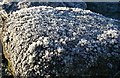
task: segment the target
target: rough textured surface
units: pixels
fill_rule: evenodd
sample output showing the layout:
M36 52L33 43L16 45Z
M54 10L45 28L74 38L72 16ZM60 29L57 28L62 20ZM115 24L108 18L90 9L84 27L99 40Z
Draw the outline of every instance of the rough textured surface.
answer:
M45 6L58 7L66 7L77 8L86 9L87 7L86 3L84 2L27 2L23 0L24 1L18 2L11 2L7 4L2 5L3 9L6 10L7 14L8 13L21 9L19 8L23 8L26 7L27 4L27 7L40 6Z
M3 22L1 16L0 17L0 34L1 36L2 28Z
M68 8L62 7L56 8L41 6L37 7L33 7L25 9L22 9L11 14L7 20L6 26L4 28L4 36L3 40L5 44L5 51L10 62L12 67L11 68L15 76L43 76L47 77L58 76L74 76L95 75L102 75L111 76L115 75L115 73L119 71L120 55L120 23L119 21L104 17L104 16L94 13L88 10L84 10L75 8Z
M116 19L119 19L120 21L120 2L94 2L90 3L86 3L88 7L86 8L97 13L103 14L104 16Z
M2 63L1 65L2 59L2 45L0 40L0 72L2 72ZM0 73L0 78L2 75L2 73Z

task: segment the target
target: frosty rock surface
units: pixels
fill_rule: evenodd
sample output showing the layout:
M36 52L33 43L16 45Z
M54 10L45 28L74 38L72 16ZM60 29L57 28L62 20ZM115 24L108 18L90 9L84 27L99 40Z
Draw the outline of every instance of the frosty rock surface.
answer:
M7 4L2 5L3 9L6 10L7 14L8 13L21 9L20 8L28 7L41 6L45 6L58 7L66 7L77 8L86 9L87 7L86 3L84 2L28 2L30 1L26 2L26 0L22 0L24 1L15 2L11 2Z
M42 6L38 6L40 7L34 7L22 9L11 14L10 14L3 32L4 37L5 49L12 67L15 76L25 76L29 77L34 76L44 76L46 77L51 76L49 77L56 76L81 76L87 74L88 76L90 71L95 71L91 68L95 66L97 67L98 65L97 71L98 71L103 67L104 70L110 70L112 73L112 66L116 65L115 71L116 70L117 72L117 63L119 63L120 59L120 22L116 20L110 19L96 13L94 13L88 10L84 10L76 8L72 8L58 7L57 8ZM110 73L108 73L104 72L104 74L110 75ZM95 72L95 73L100 75L100 73ZM115 60L111 59L113 58L117 58ZM104 69L105 66L106 69ZM111 58L110 60L108 59Z

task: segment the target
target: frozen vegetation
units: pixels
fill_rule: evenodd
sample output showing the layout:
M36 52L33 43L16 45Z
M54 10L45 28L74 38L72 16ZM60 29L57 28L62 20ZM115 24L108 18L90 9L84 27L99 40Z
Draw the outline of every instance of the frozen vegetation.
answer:
M38 76L51 77L51 78L55 76L63 77L68 76L92 76L101 75L110 77L115 76L116 76L120 69L119 70L120 60L120 21L111 19L112 18L107 18L99 14L92 12L88 10L84 10L76 8L72 8L58 7L55 8L47 6L36 6L38 7L25 8L14 12L8 16L5 26L4 25L3 39L5 51L6 56L9 61L11 65L11 69L14 76L22 76L33 77Z

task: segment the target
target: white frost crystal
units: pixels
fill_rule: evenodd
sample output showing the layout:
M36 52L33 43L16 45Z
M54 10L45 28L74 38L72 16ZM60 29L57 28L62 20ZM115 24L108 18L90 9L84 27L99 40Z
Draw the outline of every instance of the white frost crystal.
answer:
M107 36L114 38L118 38L119 34L117 30L111 30L113 29L105 31L104 32L106 35L107 33Z
M28 8L30 4L31 3L26 1L22 1L17 4L18 8L22 9L23 8Z
M62 52L64 49L60 47L58 47L57 50L58 52Z
M49 43L49 39L48 41L49 38L48 37L44 37L43 40L43 44L48 45Z
M8 36L6 36L3 38L3 42L7 42L8 38Z
M116 30L111 30L113 29L105 31L104 30L103 34L98 35L98 37L97 37L100 41L104 39L107 40L109 38L114 38L112 39L117 38L118 38L118 37L120 34L120 32Z
M33 58L31 54L29 57L29 62L27 63L31 64L32 61L33 63Z
M0 10L0 17L1 17L5 20L8 16L8 15L5 10Z
M56 76L76 76L83 76L85 72L89 72L88 70L92 71L91 68L95 66L99 61L98 67L99 69L99 64L101 64L100 58L106 59L108 60L103 60L106 62L102 62L102 65L106 63L111 64L113 67L115 64L111 62L115 60L109 60L107 58L112 56L112 58L116 58L116 61L120 61L120 22L117 20L112 20L101 15L87 10L84 10L76 8L68 8L62 7L56 8L44 6L38 6L40 7L36 7L26 8L22 9L10 14L6 21L6 26L5 24L6 30L3 34L5 38L4 37L4 41L8 40L8 42L5 42L5 49L8 54L10 54L10 62L12 63L14 70L14 74L17 76L33 77L38 76L44 76L44 77L48 76L52 77L53 75ZM110 65L107 66L111 67Z
M83 46L87 44L89 42L85 39L81 39L79 42L80 45Z
M28 51L33 52L37 44L34 42L29 46Z

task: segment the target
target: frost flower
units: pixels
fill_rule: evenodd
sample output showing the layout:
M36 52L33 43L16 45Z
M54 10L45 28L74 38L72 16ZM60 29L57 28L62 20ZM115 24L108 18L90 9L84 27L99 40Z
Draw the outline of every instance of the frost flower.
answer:
M104 32L106 35L113 38L117 38L119 34L118 35L118 31L114 30L108 30Z
M87 44L89 42L85 39L81 39L79 42L80 45L83 46Z
M106 40L109 38L116 39L114 38L118 38L119 34L120 33L116 30L113 30L112 29L108 30L103 32L105 33L98 35L97 39L100 41L105 39Z

